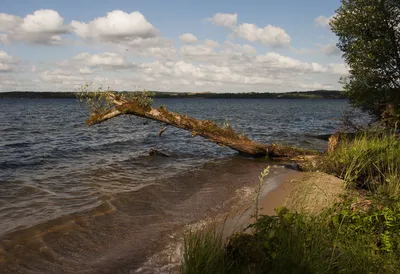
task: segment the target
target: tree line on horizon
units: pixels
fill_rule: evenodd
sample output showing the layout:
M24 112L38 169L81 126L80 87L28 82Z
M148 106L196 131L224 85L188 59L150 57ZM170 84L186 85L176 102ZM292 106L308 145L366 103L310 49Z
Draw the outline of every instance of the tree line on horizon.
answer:
M341 93L343 92L336 90L316 90L312 91L297 91L281 93L258 92L238 93L220 93L204 92L200 93L180 92L170 92L150 91L154 98L223 98L227 99L232 98L244 98L267 99L346 99L346 96ZM0 98L60 98L71 99L76 98L78 92L44 92L22 91L14 91L12 92L0 92ZM119 91L122 93L135 93L132 91Z

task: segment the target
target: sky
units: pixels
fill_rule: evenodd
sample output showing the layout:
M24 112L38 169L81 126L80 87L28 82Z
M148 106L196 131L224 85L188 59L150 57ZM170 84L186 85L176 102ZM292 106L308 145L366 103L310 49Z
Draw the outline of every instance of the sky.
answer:
M348 73L340 52L336 47L337 38L329 29L329 22L340 4L340 0L250 0L246 1L204 0L200 1L188 0L106 0L0 0L0 91L74 91L86 83L91 83L93 88L102 87L117 90L147 90L189 92L280 92L321 89L342 89L338 79Z

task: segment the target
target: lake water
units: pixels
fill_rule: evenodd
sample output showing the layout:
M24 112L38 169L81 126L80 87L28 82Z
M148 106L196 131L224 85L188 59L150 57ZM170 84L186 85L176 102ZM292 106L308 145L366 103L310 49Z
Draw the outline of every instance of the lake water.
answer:
M118 117L99 125L86 127L84 122L89 112L73 99L1 99L0 104L0 273L131 273L168 240L166 236L180 229L184 226L225 210L234 203L239 190L257 184L257 174L266 166L265 161L238 156L235 151L219 146L200 137L192 137L189 132L169 127L160 138L156 134L164 126L156 122L134 117ZM202 119L210 119L220 123L228 122L233 128L260 142L267 143L276 142L320 150L325 149L326 142L310 137L314 135L333 133L338 126L340 117L349 107L346 100L279 100L257 99L161 99L154 101L154 105L164 104L168 109ZM149 156L148 152L151 148L163 151L172 157ZM277 166L273 173L283 173Z

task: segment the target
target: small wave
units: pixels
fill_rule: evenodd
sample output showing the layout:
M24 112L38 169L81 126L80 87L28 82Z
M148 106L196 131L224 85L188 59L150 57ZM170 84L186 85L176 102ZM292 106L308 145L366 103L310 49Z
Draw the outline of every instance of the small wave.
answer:
M6 234L0 235L0 240L4 237L8 239L8 241L16 243L21 240L28 239L34 239L38 237L42 237L49 233L61 231L66 232L80 226L80 225L84 219L86 223L92 218L93 218L110 214L114 213L116 209L110 201L105 201L97 203L98 205L90 209L84 210L80 212L75 212L70 214L66 214L50 220L43 220L42 222L34 224L21 224L16 227L10 228L6 232Z
M49 194L53 196L59 196L58 194L46 188L44 188L37 186L29 184L23 184L19 190L19 195L17 196L24 196L34 194L42 193Z
M21 148L28 147L32 144L29 142L17 142L15 143L11 143L3 145L4 147L15 148Z
M42 159L34 159L22 161L20 160L14 160L10 161L0 162L0 170L3 169L17 169L25 167L33 167L42 165L46 163L47 162L45 158L40 158Z

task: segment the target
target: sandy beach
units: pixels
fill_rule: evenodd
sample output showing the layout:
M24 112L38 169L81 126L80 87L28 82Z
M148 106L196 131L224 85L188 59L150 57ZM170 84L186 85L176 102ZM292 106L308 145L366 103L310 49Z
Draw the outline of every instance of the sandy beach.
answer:
M268 180L264 185L261 192L258 204L259 210L259 215L267 215L272 216L276 214L276 209L283 206L287 207L295 211L313 214L317 213L329 206L338 201L339 195L343 193L344 189L344 182L336 177L322 172L303 172L291 170ZM224 235L228 235L233 232L244 228L248 225L254 223L255 203L250 204L233 213L234 217L228 219L224 226Z
M313 214L318 212L338 201L338 196L344 192L344 182L336 177L322 172L297 172L286 174L279 186L265 195L260 201L259 206L260 210L259 215L275 215L275 209L281 206L285 206L293 210L300 212L304 212Z

